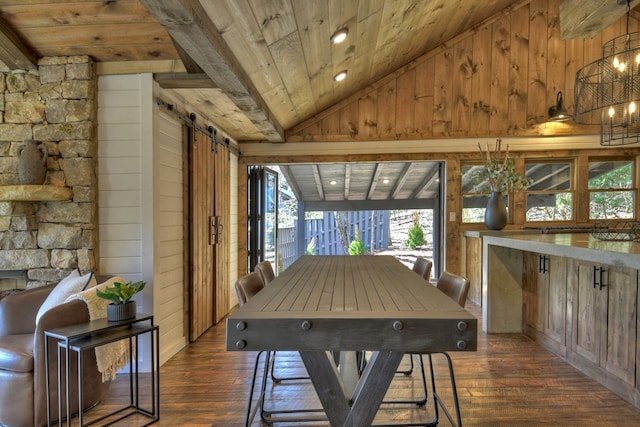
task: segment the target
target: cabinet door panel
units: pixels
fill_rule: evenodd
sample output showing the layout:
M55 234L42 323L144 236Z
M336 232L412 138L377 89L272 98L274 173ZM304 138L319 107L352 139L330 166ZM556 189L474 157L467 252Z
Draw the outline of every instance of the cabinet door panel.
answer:
M593 263L579 262L577 266L578 281L576 302L577 304L577 310L575 330L574 347L575 352L595 364L599 364L600 360L601 338L601 331L600 331L606 299L606 292L593 287L594 277Z
M545 312L544 334L560 344L565 345L566 331L566 307L567 285L566 258L554 256L550 256L547 261L549 265L548 270L545 274L547 281L546 285L547 289L547 308Z
M524 321L529 326L540 332L544 332L544 311L546 304L546 290L545 275L540 272L541 254L528 252L524 254L523 265L524 265L523 274Z
M637 271L631 269L619 267L610 267L606 273L608 294L607 327L606 345L602 347L606 352L603 356L606 370L631 385L635 385L636 338L637 294L638 290Z

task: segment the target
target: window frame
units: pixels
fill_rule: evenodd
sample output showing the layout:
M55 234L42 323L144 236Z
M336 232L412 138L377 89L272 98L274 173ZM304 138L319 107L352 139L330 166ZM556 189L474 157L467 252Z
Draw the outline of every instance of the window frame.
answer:
M585 185L584 183L585 193L585 206L587 207L586 218L588 223L594 223L603 221L624 222L635 221L638 213L638 181L637 156L626 156L622 155L606 156L588 155L586 160ZM631 162L631 186L627 188L589 188L589 165L593 162L608 162L606 161L617 162ZM631 218L611 218L597 219L591 217L591 195L594 193L602 193L605 192L617 193L624 192L631 192L634 200L632 204L633 210Z
M522 191L524 196L523 201L523 224L529 226L543 226L547 224L575 224L578 216L576 210L579 205L577 201L578 196L577 185L577 177L576 173L577 167L577 159L570 157L554 158L524 157L524 167L525 175L528 164L569 164L571 170L570 171L569 189L563 190L530 190L527 188ZM556 219L554 220L533 221L527 219L528 208L527 203L529 195L565 194L566 193L571 194L571 219L563 220Z

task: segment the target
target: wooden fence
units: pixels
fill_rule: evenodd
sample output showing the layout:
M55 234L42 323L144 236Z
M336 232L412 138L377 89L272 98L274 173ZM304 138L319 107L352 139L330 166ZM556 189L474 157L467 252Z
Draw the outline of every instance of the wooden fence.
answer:
M351 212L325 212L322 219L305 220L305 247L313 249L313 255L343 255L348 254L348 246L346 253L344 248L342 239L336 219L336 215L341 215L341 220L347 236L347 247L355 238L357 226L361 238L369 253L372 249L380 249L389 247L389 211L355 211ZM296 231L295 227L278 228L279 268L286 268L302 254L297 254L295 241ZM315 243L310 246L311 241Z

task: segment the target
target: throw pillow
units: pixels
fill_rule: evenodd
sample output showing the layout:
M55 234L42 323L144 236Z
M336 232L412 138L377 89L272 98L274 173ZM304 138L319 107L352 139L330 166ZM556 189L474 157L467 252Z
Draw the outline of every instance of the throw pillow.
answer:
M61 304L72 294L82 291L83 289L92 278L92 272L81 277L79 270L76 269L57 284L40 307L36 316L36 325L42 315L52 308Z

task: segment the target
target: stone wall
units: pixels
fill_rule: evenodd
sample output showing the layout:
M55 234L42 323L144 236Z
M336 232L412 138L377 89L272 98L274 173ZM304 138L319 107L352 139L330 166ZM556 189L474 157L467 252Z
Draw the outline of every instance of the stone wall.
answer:
M0 201L0 270L27 270L27 288L58 281L74 268L79 268L83 271L96 270L97 227L96 112L97 79L94 64L88 56L43 58L39 62L37 72L20 72L0 73L0 193L5 185L18 185L18 150L28 138L43 142L48 149L46 185L65 186L72 189L73 199L69 201L45 201L26 202Z

